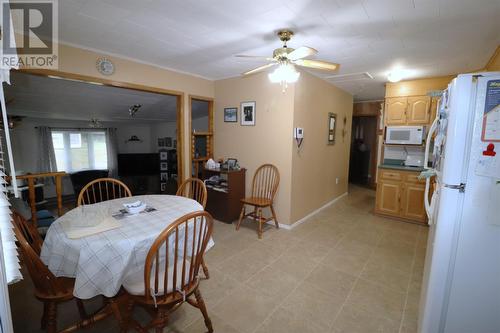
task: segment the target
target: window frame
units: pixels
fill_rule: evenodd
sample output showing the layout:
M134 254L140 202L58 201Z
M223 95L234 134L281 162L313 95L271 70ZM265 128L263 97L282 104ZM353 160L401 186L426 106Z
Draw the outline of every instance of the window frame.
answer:
M65 169L60 168L58 161L57 154L55 154L56 148L54 147L54 153L56 156L56 163L57 171L60 171L69 173L87 170L106 170L108 167L107 153L108 149L107 134L105 129L86 129L80 128L76 129L70 128L59 128L51 130L51 135L53 146L54 146L54 140L53 133L61 133L63 136L63 148ZM72 155L71 153L72 149L78 149L71 147L71 143L70 134L80 134L80 136L85 133L87 134L87 154L88 168L73 169L72 164ZM106 166L103 168L96 167L96 161L94 147L94 140L89 140L92 133L102 133L104 136L104 141L106 152ZM80 142L83 142L83 138L80 137Z

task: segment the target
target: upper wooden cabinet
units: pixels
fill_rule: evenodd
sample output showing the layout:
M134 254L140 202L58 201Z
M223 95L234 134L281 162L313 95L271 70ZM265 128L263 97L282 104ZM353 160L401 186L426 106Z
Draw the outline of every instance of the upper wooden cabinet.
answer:
M407 124L416 125L425 125L429 123L430 117L430 110L431 98L428 96L419 96L417 97L408 97L407 112Z
M408 101L407 103L407 97L401 97L399 98L387 98L385 105L385 117L384 117L386 125L406 125L406 113Z
M391 126L406 125L426 125L430 123L431 119L431 97L427 96L414 96L410 97L403 97L387 98L385 105L385 125Z

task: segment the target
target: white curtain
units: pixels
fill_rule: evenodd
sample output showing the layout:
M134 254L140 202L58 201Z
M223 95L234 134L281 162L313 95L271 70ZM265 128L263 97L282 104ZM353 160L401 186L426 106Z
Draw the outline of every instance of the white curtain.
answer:
M52 138L51 128L42 126L37 128L38 146L38 150L37 171L41 173L46 172L53 172L57 171L57 167L55 153Z
M118 160L117 162L118 146L117 132L116 128L106 128L105 133L106 131L106 138L107 160L107 164L109 172L109 177L114 178L118 178Z

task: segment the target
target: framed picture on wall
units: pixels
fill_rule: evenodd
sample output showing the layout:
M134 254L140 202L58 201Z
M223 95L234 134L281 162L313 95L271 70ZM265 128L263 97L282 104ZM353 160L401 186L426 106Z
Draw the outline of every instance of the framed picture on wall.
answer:
M163 147L165 146L165 142L164 138L158 138L158 145L159 147Z
M336 114L330 112L328 115L328 145L332 145L335 144L335 140L336 120Z
M256 104L255 100L250 102L242 102L241 105L241 112L240 117L242 126L255 126L256 116Z
M166 182L168 179L168 173L163 172L161 173L160 174L160 178L161 182Z
M166 185L168 184L164 183L160 183L160 190L161 192L165 192L166 190Z
M160 160L165 161L163 160L168 160L168 152L166 151L160 151Z
M164 138L165 142L165 146L170 148L171 146L172 148L172 138L170 137L166 137Z
M166 162L161 162L160 165L160 170L163 171L167 171L168 169L168 163Z
M224 108L224 122L237 122L237 118L238 108L236 107L231 107L229 108Z

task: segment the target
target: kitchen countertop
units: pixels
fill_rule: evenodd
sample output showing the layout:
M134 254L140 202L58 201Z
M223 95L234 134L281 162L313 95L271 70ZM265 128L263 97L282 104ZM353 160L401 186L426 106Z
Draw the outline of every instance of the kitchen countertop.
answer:
M390 169L406 171L420 172L424 170L424 168L422 167L417 167L401 165L393 164L388 164L384 163L379 165L378 168L385 169Z

